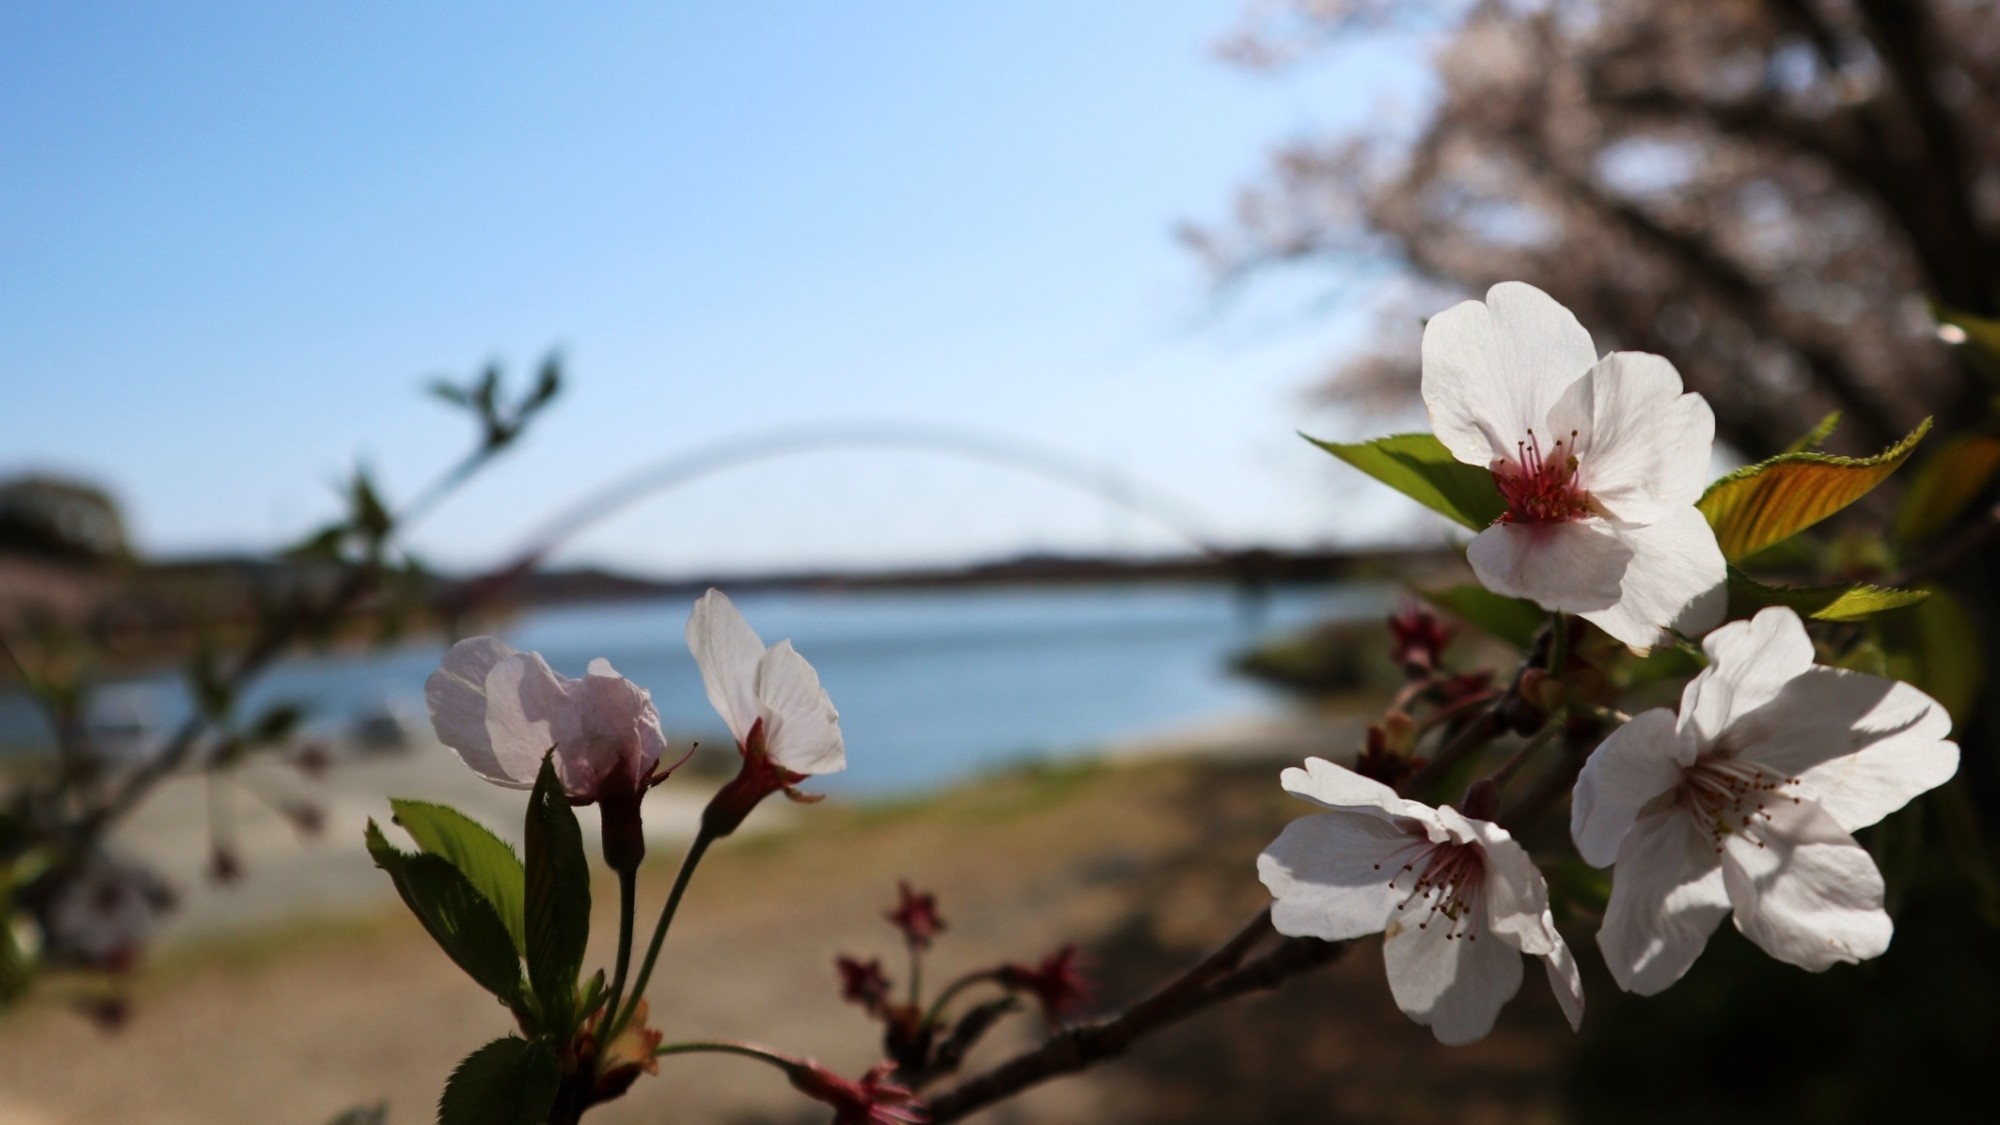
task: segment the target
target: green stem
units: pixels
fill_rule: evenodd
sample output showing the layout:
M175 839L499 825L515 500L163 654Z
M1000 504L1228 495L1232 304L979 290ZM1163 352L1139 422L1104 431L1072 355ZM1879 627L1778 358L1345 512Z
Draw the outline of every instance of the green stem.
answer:
M629 966L636 909L636 869L620 869L618 873L620 888L619 940L612 987L604 1010L608 1017L616 1017L619 1013ZM600 1026L610 1026L600 1021Z
M1568 630L1563 612L1559 610L1551 612L1551 634L1548 673L1559 680L1563 678L1567 670L1567 652Z
M913 1010L921 1005L921 982L922 952L919 944L913 941L908 943L909 957L909 975L908 1004Z
M1512 756L1487 778L1497 787L1504 786L1527 760L1547 744L1561 729L1560 716L1552 716L1550 721Z
M790 1073L799 1065L797 1061L781 1054L752 1044L730 1041L713 1040L709 1041L690 1041L664 1045L654 1050L653 1058L659 1058L678 1054L701 1053L719 1053L736 1055L770 1063Z
M935 1025L939 1023L946 1007L961 992L974 985L995 979L995 971L990 969L977 971L963 975L949 985L930 1006L926 1013L924 1021L925 1025Z
M612 1024L604 1041L609 1042L621 1032L629 1021L648 984L667 931L692 876L703 855L714 839L704 827L696 836L684 858L655 927L648 949L628 999Z

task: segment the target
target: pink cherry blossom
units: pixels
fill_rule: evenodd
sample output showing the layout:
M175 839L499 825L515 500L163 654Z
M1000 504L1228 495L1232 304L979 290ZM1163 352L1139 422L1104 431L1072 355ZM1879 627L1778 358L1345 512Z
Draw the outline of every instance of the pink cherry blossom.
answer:
M1934 700L1902 682L1815 665L1813 645L1796 613L1780 606L1715 630L1703 644L1711 664L1686 687L1678 716L1662 708L1642 713L1608 737L1585 763L1572 804L1572 833L1583 859L1599 867L1615 864L1613 888L1598 941L1614 977L1625 990L1652 995L1686 973L1723 917L1732 915L1739 931L1775 958L1814 971L1884 953L1892 934L1880 871L1851 835L1955 774L1959 749L1947 739L1952 719Z
M583 678L573 679L554 673L539 654L520 652L497 638L482 635L455 644L426 683L426 700L437 736L477 773L496 784L519 789L532 788L545 755L553 748L555 772L571 802L588 803L609 797L629 799L653 782L666 742L649 692L618 675L606 659L593 660Z

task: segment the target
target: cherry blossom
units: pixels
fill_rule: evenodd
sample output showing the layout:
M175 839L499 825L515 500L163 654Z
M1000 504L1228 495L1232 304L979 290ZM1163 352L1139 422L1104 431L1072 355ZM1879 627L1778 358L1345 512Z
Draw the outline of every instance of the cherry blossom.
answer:
M1447 1045L1482 1039L1522 981L1522 953L1541 958L1558 1001L1573 1028L1580 1022L1583 1004L1578 967L1553 923L1543 878L1524 849L1499 825L1399 797L1391 788L1327 761L1310 757L1303 767L1283 771L1285 790L1328 811L1292 822L1258 860L1259 876L1273 895L1272 922L1279 933L1338 941L1381 931L1390 990L1401 1009Z
M704 816L709 834L727 836L765 796L781 791L796 799L806 799L794 787L811 776L840 771L846 763L838 715L812 666L785 640L767 648L727 596L712 588L697 601L686 626L687 641L703 677L708 698L728 728L744 761L737 777L715 796Z
M1877 956L1889 946L1892 930L1879 869L1851 835L1953 776L1959 760L1948 713L1935 701L1906 683L1815 665L1813 645L1796 613L1779 606L1714 631L1703 644L1711 663L1685 688L1679 714L1658 708L1638 715L1599 745L1579 776L1572 807L1572 833L1582 858L1596 866L1616 865L1612 892L1598 942L1620 986L1645 995L1660 992L1685 974L1724 915L1770 956L1813 971Z
M658 779L655 772L667 744L650 693L622 677L602 658L590 662L585 678L572 679L553 672L540 654L520 652L497 638L483 635L455 643L426 684L426 701L437 736L475 772L496 784L519 789L532 789L544 758L553 747L555 772L571 802L585 804L608 798L629 800Z
M1481 583L1498 593L1531 599L1547 609L1577 613L1630 647L1645 650L1661 642L1663 629L1696 635L1720 622L1724 609L1725 562L1707 520L1694 506L1707 480L1714 429L1713 413L1699 394L1684 393L1679 375L1668 361L1650 353L1618 352L1599 357L1588 333L1569 311L1532 285L1509 281L1492 287L1484 301L1466 301L1429 320L1422 341L1422 392L1436 435L1458 461L1490 469L1507 509L1472 541L1467 557Z

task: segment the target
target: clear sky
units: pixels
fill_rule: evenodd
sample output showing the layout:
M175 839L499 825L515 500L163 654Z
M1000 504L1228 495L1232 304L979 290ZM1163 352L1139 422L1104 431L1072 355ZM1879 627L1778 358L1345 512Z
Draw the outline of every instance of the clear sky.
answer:
M464 449L465 424L418 393L425 380L500 358L520 376L552 345L567 355L571 389L525 446L419 529L416 546L447 566L493 561L568 500L652 459L772 425L895 418L967 426L1067 449L1185 497L1226 540L1300 543L1377 533L1363 485L1334 472L1292 432L1338 425L1309 411L1300 393L1364 321L1354 310L1314 309L1272 290L1224 306L1170 232L1177 221L1219 218L1272 143L1422 103L1423 58L1410 44L1352 50L1311 71L1274 80L1230 69L1211 50L1240 14L1240 0L821 4L739 2L666 4L82 3L0 5L0 470L55 469L95 477L123 498L142 549L170 552L266 547L303 532L334 509L329 486L360 458L405 497ZM565 556L669 573L720 567L945 561L1040 549L1139 550L1173 545L1142 522L1037 480L930 454L846 452L768 462L645 501L580 538Z

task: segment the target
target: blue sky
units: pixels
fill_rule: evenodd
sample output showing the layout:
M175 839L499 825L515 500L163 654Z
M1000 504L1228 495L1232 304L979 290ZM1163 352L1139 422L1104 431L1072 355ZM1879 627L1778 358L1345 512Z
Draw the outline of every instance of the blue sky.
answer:
M412 493L463 449L465 426L417 393L426 379L500 359L522 374L552 345L568 357L571 390L524 447L417 531L416 547L446 566L491 562L567 501L639 465L735 434L817 421L896 418L977 428L1069 450L1183 496L1230 541L1312 542L1379 531L1349 483L1292 434L1339 424L1309 411L1299 392L1366 322L1356 309L1304 310L1279 284L1224 307L1170 232L1179 220L1218 218L1273 142L1421 104L1422 56L1408 43L1349 51L1314 69L1275 79L1229 69L1210 50L1241 12L1232 0L1076 4L1023 0L988 4L67 4L0 7L0 381L0 470L57 469L96 477L123 497L143 548L164 553L266 546L302 532L333 509L329 486L363 458L396 496ZM946 561L1037 549L1142 550L1172 546L1171 538L1092 499L982 465L913 453L848 452L769 462L643 502L578 539L566 555L666 574L719 567Z

